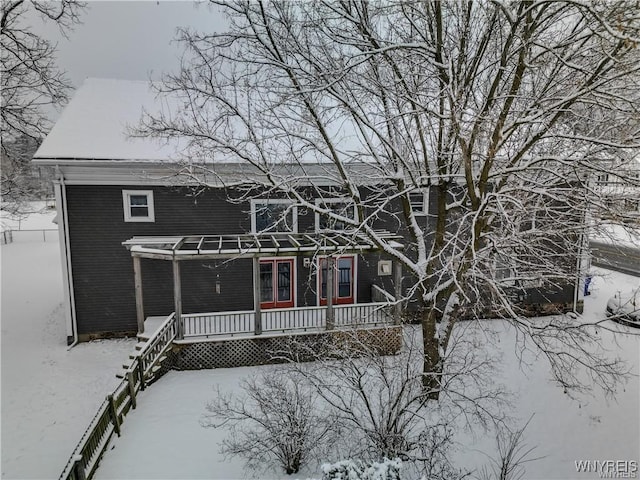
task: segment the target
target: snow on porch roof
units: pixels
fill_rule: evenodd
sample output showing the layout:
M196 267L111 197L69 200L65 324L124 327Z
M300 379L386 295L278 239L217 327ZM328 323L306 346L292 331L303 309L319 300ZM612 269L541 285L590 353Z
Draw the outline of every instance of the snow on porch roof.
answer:
M330 232L319 234L289 233L271 233L228 235L179 236L163 237L134 237L122 243L130 250L132 256L170 260L181 260L211 258L252 258L264 256L290 255L296 253L320 254L341 253L350 253L379 250L381 248L360 232ZM402 249L403 245L398 240L401 236L385 231L376 231L376 236L395 249Z

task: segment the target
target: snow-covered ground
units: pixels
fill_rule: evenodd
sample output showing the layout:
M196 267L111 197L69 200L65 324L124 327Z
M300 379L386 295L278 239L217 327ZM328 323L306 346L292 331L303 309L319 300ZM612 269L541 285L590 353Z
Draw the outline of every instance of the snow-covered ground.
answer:
M640 444L640 394L638 374L640 370L640 332L608 322L608 326L637 335L626 335L601 329L600 334L612 356L620 356L628 362L634 374L614 399L606 399L598 389L576 401L564 394L562 389L550 381L548 365L543 358L535 359L531 367L523 369L514 353L513 328L493 320L492 327L501 331L502 381L512 386L517 396L513 413L523 424L534 415L525 433L525 444L536 447L532 457L545 457L527 465L527 479L580 479L599 478L597 474L576 473L575 461L585 460L639 460ZM238 391L239 380L269 367L253 367L183 372L170 372L151 388L140 394L138 409L127 417L121 437L115 441L103 459L96 478L101 480L122 478L141 479L205 478L229 479L245 477L242 461L236 458L225 459L218 452L225 431L221 429L203 428L200 424L207 402L212 399L216 388L224 392ZM586 298L584 319L603 318L606 299L618 290L626 291L638 286L640 279L628 275L600 270L601 277L596 277L592 295ZM460 452L454 456L458 466L473 469L483 466L494 452L493 438L474 437L462 433L457 440L462 443ZM299 477L320 476L319 470L300 471ZM270 472L269 478L291 478L277 472Z
M47 242L15 242L1 247L1 422L2 479L51 479L59 476L74 448L105 396L118 383L115 374L133 348L134 340L117 340L86 343L67 350L65 321L62 306L62 282L58 243L53 236L47 238ZM47 219L39 218L40 223L29 222L32 228L45 223L49 229L52 215L49 211Z
M11 216L6 212L0 209L0 230L30 230L53 229L57 228L57 224L52 223L56 214L54 202L48 201L35 201L29 202L23 215L19 216Z
M118 381L114 375L133 347L133 340L106 341L81 344L68 351L62 307L62 292L58 243L15 243L2 246L2 295L1 318L2 340L2 479L48 479L57 477L102 400ZM537 446L534 455L545 458L527 465L527 479L581 479L598 478L597 474L576 473L574 461L582 460L637 460L640 449L640 338L601 330L603 343L609 347L612 356L619 355L628 361L634 375L614 399L606 400L598 389L590 396L573 401L551 382L547 365L541 357L523 371L513 352L513 331L506 325L494 321L492 326L500 331L500 353L503 357L502 381L510 384L518 395L513 414L524 422L535 413L525 433L527 446ZM201 427L200 421L217 387L223 391L236 392L240 380L268 366L186 372L171 372L138 397L138 408L126 417L121 438L116 439L102 461L96 479L239 478L246 476L241 459L223 459L218 452L225 431ZM640 284L640 278L600 270L605 276L594 279L593 294L585 299L585 318L590 319L602 318L607 298L617 291L628 291ZM457 439L462 445L454 460L459 467L474 468L486 464L486 454L492 455L494 446L492 438L473 438L462 432ZM321 476L318 469L302 470L297 477ZM270 478L291 478L277 472L271 472Z

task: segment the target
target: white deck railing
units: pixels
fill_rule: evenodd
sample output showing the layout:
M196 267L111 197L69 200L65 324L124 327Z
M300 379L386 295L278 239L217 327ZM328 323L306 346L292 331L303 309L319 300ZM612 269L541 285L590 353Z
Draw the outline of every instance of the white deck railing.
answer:
M184 338L193 337L230 336L240 334L255 334L255 311L234 311L232 312L221 312L186 314L182 315ZM261 310L262 333L293 331L323 330L327 328L327 306L302 307ZM336 305L332 307L335 328L351 326L369 326L393 323L392 306L387 302L341 305Z

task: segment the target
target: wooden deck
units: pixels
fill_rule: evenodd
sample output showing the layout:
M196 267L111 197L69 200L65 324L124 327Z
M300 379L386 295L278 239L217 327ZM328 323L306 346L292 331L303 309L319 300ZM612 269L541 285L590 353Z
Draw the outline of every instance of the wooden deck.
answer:
M334 328L338 329L348 327L374 327L394 324L393 307L389 302L370 303L333 306L331 328L327 328L327 306L298 307L292 308L261 310L260 314L261 320L261 330L257 334L254 311L236 311L183 314L181 318L183 338L173 342L178 343L182 340L191 342L200 340L251 337L258 335L277 335L310 332L319 332ZM167 317L147 317L144 323L144 331L137 335L142 340L151 339Z

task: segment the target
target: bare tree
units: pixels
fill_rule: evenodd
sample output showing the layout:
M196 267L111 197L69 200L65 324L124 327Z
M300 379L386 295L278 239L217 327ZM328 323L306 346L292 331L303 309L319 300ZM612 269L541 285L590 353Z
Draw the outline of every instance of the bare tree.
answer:
M340 435L332 441L334 458L355 460L362 466L390 459L400 459L408 478L427 478L431 480L464 478L467 474L456 467L454 433L461 428L487 428L503 424L507 418L504 412L509 404L509 397L503 385L496 381L496 363L479 344L484 336L465 328L456 329L444 358L446 372L440 386L440 399L437 403L429 399L431 392L425 391L422 382L422 344L420 331L412 326L404 329L403 349L398 355L383 357L362 332L345 330L338 336L313 345L301 345L293 340L289 349L278 353L279 358L290 362L288 373L301 385L305 385L318 399L317 405Z
M525 464L542 459L544 457L531 457L536 447L528 447L524 438L524 432L531 420L532 416L522 427L513 431L505 425L500 425L496 431L497 458L491 459L491 465L482 469L479 476L480 480L521 480L526 473Z
M32 172L31 160L40 143L29 137L23 135L14 140L5 140L0 152L1 166L1 187L0 191L2 202L2 209L16 219L28 214L29 209L26 202L41 192L41 185L37 185L30 176Z
M65 104L72 86L55 64L56 46L38 35L25 19L26 14L36 12L46 21L55 22L64 35L79 21L79 14L85 4L74 0L63 0L59 2L28 0L2 1L2 12L0 23L1 95L1 130L3 163L2 174L2 200L11 210L19 211L23 200L32 190L22 181L25 168L23 152L19 147L21 138L31 139L36 142L40 142L51 126L45 108L49 106L58 107Z
M277 464L288 474L297 473L302 466L322 453L333 427L318 409L312 393L306 386L298 383L295 378L284 375L278 371L270 371L244 381L240 384L245 394L238 397L218 393L215 399L206 406L208 412L203 419L202 425L206 427L225 427L229 429L230 436L224 440L221 451L226 455L237 455L245 458L249 469L262 470L271 465Z
M191 143L180 173L206 185L228 182L223 169L231 160L241 164L229 186L247 187L239 201L264 191L280 195L369 239L403 266L410 281L407 297L418 301L424 340L423 379L424 389L438 395L445 351L460 316L495 315L510 319L521 331L522 344L542 349L564 388L584 388L575 368L585 366L592 372L592 378L610 392L623 366L600 355L593 327L559 315L543 322L531 320L522 300L528 295L571 291L578 285L589 211L611 209L593 183L598 173L605 172L638 186L638 181L605 160L635 154L640 146L638 90L640 6L636 0L588 3L569 1L394 1L213 2L230 16L228 33L180 32L187 50L180 73L168 77L159 90L178 99L171 114L148 115L139 134L187 138ZM401 251L375 232L380 224L404 233L410 244ZM333 211L312 198L338 197L356 206L356 215ZM431 192L432 203L427 209L424 198ZM579 307L560 304L559 310Z
M231 435L223 441L221 452L246 458L248 469L258 470L276 464L289 474L298 472L301 466L313 467L311 461L328 460L336 463L321 466L326 478L343 478L347 473L358 478L377 478L374 474L397 478L402 464L403 478L427 478L431 480L450 480L466 478L469 474L455 467L455 432L462 428L506 428L508 400L504 387L496 381L496 363L478 343L490 332L463 327L456 329L445 358L446 377L443 381L438 402L430 400L422 385L422 344L419 328L408 326L404 329L403 350L397 355L383 357L368 335L358 330L343 330L337 335L319 338L312 344L291 338L280 352L272 352L273 359L286 362L277 368L270 367L260 375L242 382L243 393L236 396L218 393L208 405L202 424L206 427L227 427Z

